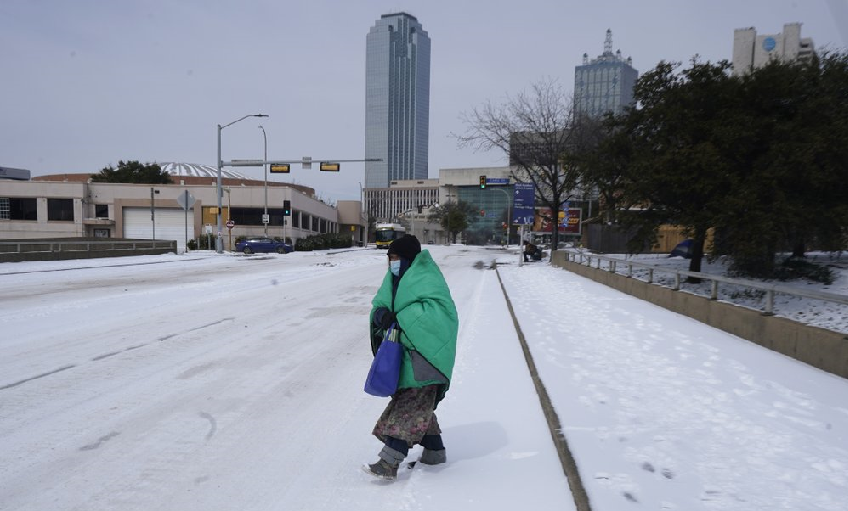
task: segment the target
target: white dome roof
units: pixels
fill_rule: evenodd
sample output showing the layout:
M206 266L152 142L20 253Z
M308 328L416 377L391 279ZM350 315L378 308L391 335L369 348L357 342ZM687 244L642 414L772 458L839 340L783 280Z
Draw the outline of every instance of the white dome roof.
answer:
M208 177L217 178L218 172L217 168L206 165L193 164L189 163L184 163L164 162L159 164L161 169L173 176ZM222 178L245 179L252 179L240 173L226 169L222 169Z

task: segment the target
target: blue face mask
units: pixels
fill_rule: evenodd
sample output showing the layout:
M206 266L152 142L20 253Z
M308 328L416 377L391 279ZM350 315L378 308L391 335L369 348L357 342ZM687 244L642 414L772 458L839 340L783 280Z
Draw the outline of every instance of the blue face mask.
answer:
M394 261L389 261L389 265L391 273L395 276L399 276L401 266L401 262L400 260L396 260Z

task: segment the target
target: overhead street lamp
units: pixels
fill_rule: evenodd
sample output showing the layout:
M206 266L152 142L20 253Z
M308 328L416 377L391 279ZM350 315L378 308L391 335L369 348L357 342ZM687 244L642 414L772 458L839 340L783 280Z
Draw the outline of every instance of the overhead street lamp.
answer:
M245 119L251 117L269 117L265 114L249 114L225 125L217 125L217 184L216 188L217 200L217 225L216 248L216 252L220 254L223 253L222 228L223 228L222 221L222 169L221 148L221 131L225 128Z
M264 161L267 163L263 164L264 176L264 213L263 217L264 231L264 235L268 236L268 192L267 169L268 168L267 161L267 138L265 130L263 126L259 124L259 128L263 131L264 149Z

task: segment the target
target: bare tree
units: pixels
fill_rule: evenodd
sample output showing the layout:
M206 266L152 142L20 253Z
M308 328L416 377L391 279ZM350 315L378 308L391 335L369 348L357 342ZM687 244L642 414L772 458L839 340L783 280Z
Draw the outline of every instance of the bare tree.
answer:
M523 92L514 97L508 97L503 104L495 104L489 101L459 117L468 127L463 135L453 135L460 147L471 147L478 151L498 149L508 155L512 178L517 182L534 184L537 200L551 211L552 237L552 249L556 250L559 241L558 216L564 202L572 198L580 181L580 166L576 158L569 156L580 144L580 131L575 120L573 99L565 93L555 80L549 78L533 84L529 92Z

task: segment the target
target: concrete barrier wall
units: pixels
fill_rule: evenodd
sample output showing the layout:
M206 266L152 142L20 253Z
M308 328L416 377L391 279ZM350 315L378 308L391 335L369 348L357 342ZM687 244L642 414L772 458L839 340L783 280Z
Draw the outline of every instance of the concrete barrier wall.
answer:
M70 240L36 240L0 241L0 262L45 261L49 261L142 255L159 255L177 251L176 241L168 240L157 240L154 249L152 241L142 240L131 241L120 240L104 241L99 239L91 241L68 239Z
M684 315L815 367L848 379L848 335L799 323L788 319L763 314L758 311L675 290L566 260L566 252L558 251L552 254L551 260L552 264L630 295Z

